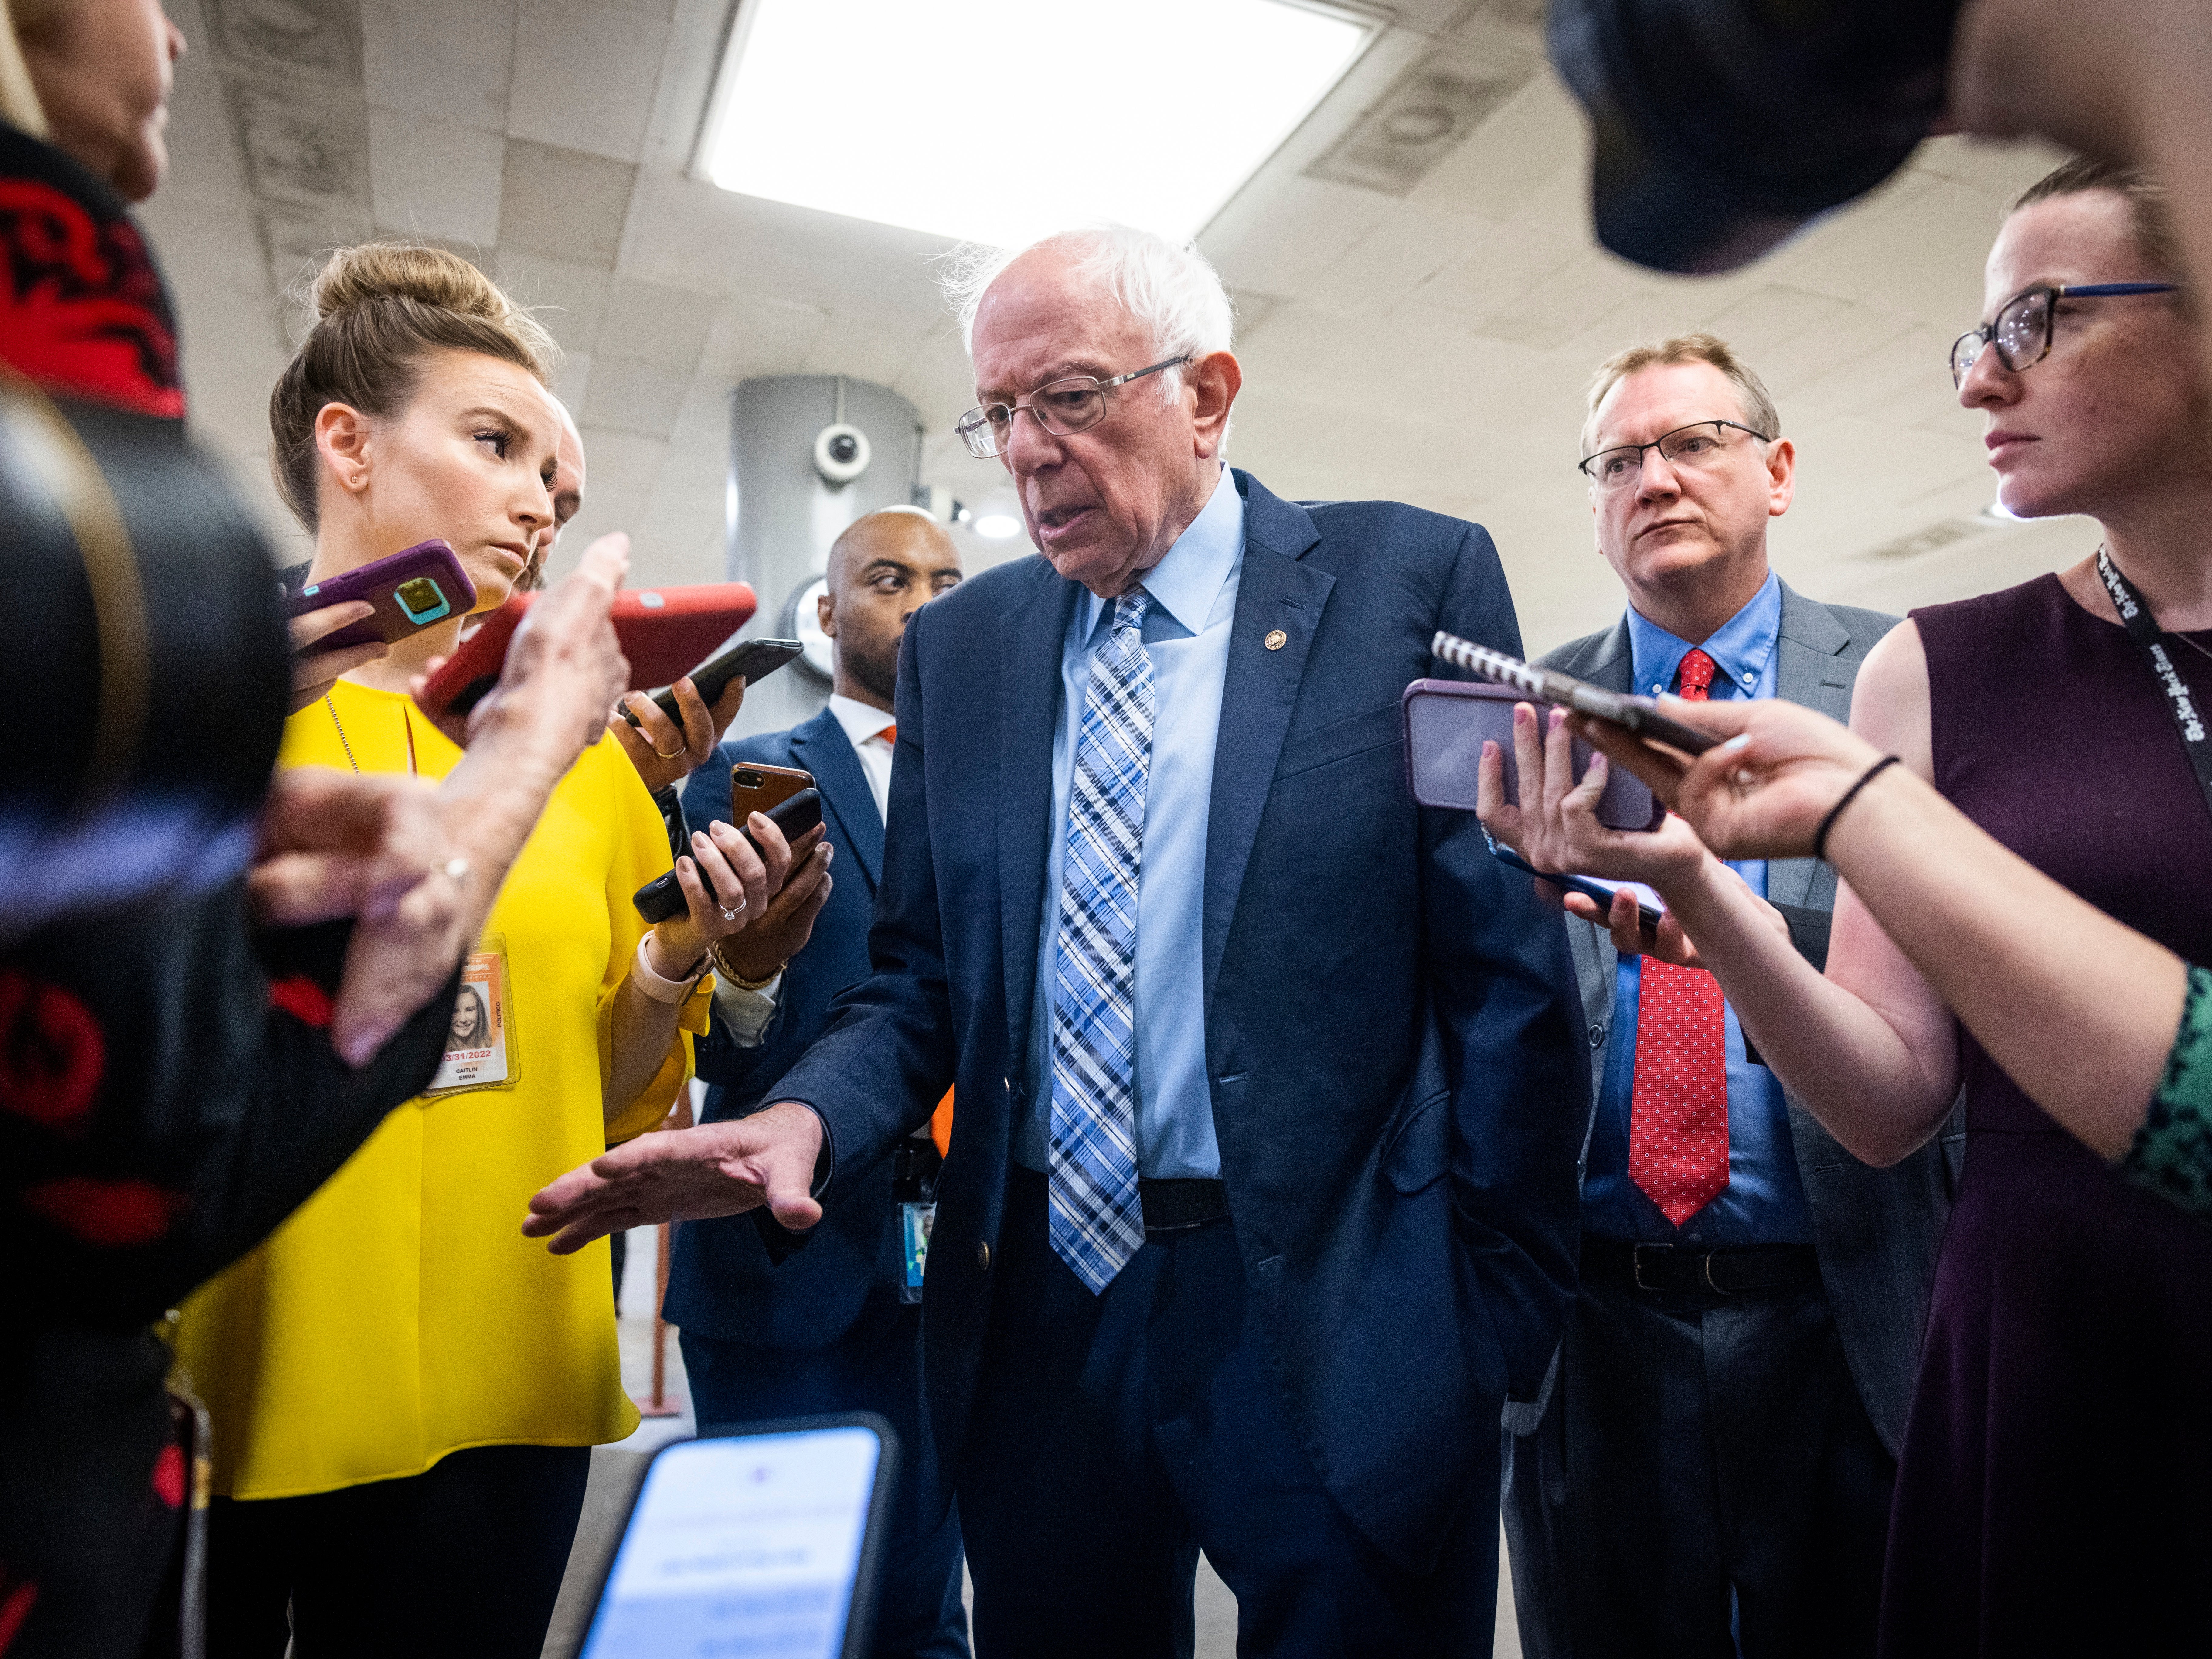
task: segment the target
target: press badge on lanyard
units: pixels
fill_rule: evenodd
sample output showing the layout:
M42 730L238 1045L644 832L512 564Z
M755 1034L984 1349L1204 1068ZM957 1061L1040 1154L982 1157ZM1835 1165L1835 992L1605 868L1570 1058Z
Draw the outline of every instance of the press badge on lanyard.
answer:
M901 1303L916 1304L921 1301L927 1257L935 1214L934 1189L941 1161L936 1147L924 1134L902 1141L894 1152L893 1194L899 1214L902 1273L899 1286Z
M439 1067L424 1095L437 1096L481 1089L511 1087L518 1081L519 1058L514 1043L514 1019L504 935L486 934L465 960L450 1023L447 1045Z

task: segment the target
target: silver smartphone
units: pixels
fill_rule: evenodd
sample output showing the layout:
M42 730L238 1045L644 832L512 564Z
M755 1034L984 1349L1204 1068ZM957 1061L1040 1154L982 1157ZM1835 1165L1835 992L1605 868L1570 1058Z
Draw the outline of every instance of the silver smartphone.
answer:
M868 1627L896 1455L896 1437L887 1421L868 1413L714 1430L663 1448L652 1457L604 1582L578 1659L695 1659L740 1653L760 1659L857 1659L867 1650Z
M1421 679L1410 684L1401 697L1409 788L1421 805L1472 811L1476 809L1479 764L1485 740L1498 740L1504 757L1504 789L1509 799L1518 799L1518 778L1513 744L1512 710L1518 702L1534 702L1540 715L1552 706L1512 687L1462 681ZM1663 821L1666 809L1644 782L1625 767L1613 765L1597 807L1598 822L1608 828L1639 831L1655 829ZM1571 745L1575 775L1579 781L1595 750L1578 738Z

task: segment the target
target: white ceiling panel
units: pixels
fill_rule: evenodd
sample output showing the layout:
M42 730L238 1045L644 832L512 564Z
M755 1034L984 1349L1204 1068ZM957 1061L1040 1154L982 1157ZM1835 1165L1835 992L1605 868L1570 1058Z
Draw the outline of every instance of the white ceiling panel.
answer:
M1269 193L1264 177L1246 192L1255 199L1249 209L1243 196L1224 210L1202 240L1226 280L1235 287L1279 295L1293 295L1359 243L1388 216L1395 203L1391 198L1338 184L1299 177L1283 181Z
M1298 288L1299 298L1341 314L1380 316L1412 296L1420 286L1460 255L1474 247L1493 226L1481 218L1410 202L1401 202L1345 253Z
M695 366L720 307L719 296L617 276L608 289L595 349L601 357L617 356L689 373Z
M507 129L512 136L634 163L641 153L669 28L664 20L630 9L583 0L522 0L516 27Z
M359 0L364 87L369 105L496 132L505 131L515 19L514 0L473 0L464 5L447 0Z
M688 372L596 354L593 357L588 386L579 411L580 425L606 428L629 434L664 438L670 433L690 380Z
M498 242L505 138L501 133L374 107L368 111L372 210L378 228L492 247Z
M724 301L708 332L699 362L701 382L716 398L744 380L770 374L797 373L827 323L828 313L818 307L790 301L757 300L738 296Z
M608 270L615 264L635 169L634 164L519 138L510 138L506 146L501 196L501 240L504 246Z
M597 340L611 277L609 271L529 253L514 253L502 246L495 262L497 276L514 300L536 310L538 319L569 353L591 353Z

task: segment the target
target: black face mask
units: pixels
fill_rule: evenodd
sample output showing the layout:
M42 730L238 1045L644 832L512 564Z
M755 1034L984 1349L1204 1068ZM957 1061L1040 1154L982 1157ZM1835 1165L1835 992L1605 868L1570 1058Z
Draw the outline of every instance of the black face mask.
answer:
M1661 270L1702 274L1733 269L1774 246L1813 216L1869 191L1905 162L1943 106L1959 0L1553 0L1547 24L1551 57L1594 121L1593 206L1599 240L1621 257Z

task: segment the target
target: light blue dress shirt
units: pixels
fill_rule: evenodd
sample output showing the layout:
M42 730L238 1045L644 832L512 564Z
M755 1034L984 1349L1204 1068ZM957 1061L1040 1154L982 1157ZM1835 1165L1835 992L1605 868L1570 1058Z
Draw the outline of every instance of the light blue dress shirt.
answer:
M1611 1036L1583 1192L1583 1225L1592 1236L1633 1243L1667 1243L1703 1247L1811 1242L1783 1089L1771 1070L1747 1062L1742 1033L1733 1007L1724 1013L1729 1126L1729 1185L1679 1231L1629 1176L1627 1166L1641 958L1624 955L1619 964ZM1757 596L1700 647L1716 662L1711 698L1772 696L1782 602L1778 578L1771 573ZM1634 690L1649 694L1674 690L1680 661L1692 646L1657 627L1631 608L1628 612ZM1765 896L1767 871L1765 860L1731 861L1755 894Z
M1142 628L1156 690L1138 905L1134 1016L1137 1162L1139 1176L1153 1178L1217 1178L1221 1171L1206 1062L1202 928L1207 826L1222 698L1244 544L1244 502L1224 468L1207 503L1157 565L1140 578L1153 600ZM1025 1109L1016 1130L1014 1155L1026 1168L1048 1171L1051 1108L1051 1041L1060 907L1073 768L1093 652L1109 635L1112 604L1085 592L1075 609L1062 651L1060 702L1053 750L1053 824L1026 1066Z

